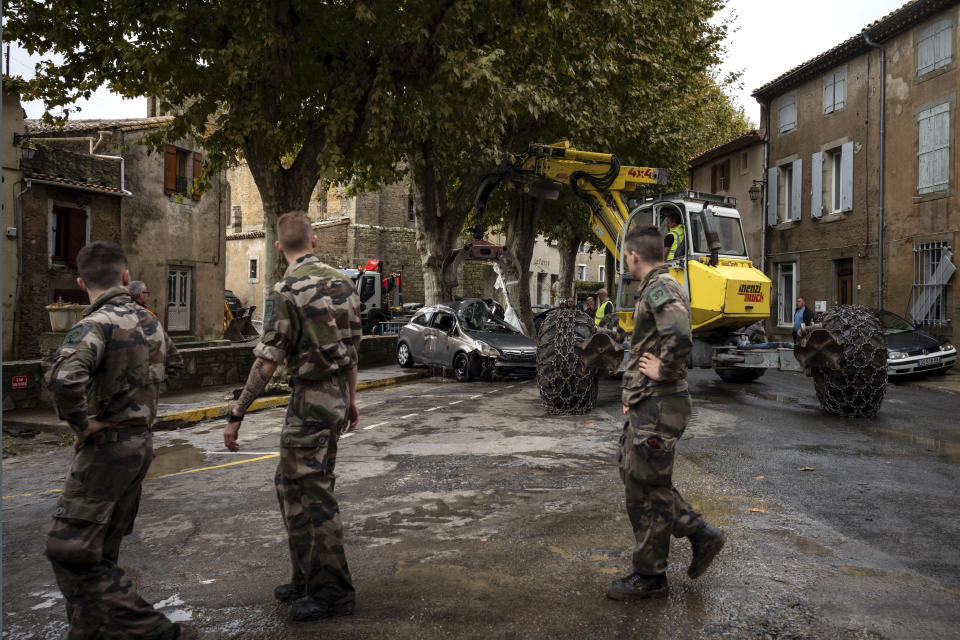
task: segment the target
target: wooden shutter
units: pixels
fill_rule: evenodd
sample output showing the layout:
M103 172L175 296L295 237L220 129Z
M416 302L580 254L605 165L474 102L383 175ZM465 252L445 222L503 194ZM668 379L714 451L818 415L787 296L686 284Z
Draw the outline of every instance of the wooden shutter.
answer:
M717 182L718 166L714 164L711 168L711 193L717 193L718 188L717 187Z
M823 152L817 152L812 155L811 178L811 216L815 219L820 218L822 214L823 202L823 190L822 186L823 168Z
M917 39L917 74L922 75L945 66L952 61L952 20L946 19L933 24L921 31Z
M171 145L165 145L164 158L164 191L165 195L171 195L176 193L176 186L178 169L177 152L176 148Z
M70 268L77 268L77 255L80 250L86 243L86 221L87 217L85 211L70 209L68 215L63 217L67 222L67 249L66 253L67 263Z
M853 142L846 142L841 147L840 169L841 195L841 211L848 212L853 210Z
M779 113L779 132L782 133L792 130L796 127L796 111L795 96L792 95L781 98Z
M201 184L202 162L202 154L198 152L193 152L193 185L191 197L195 200L198 200L202 197L199 189Z
M944 103L918 113L918 157L917 170L918 174L917 191L921 194L943 190L949 186L949 153L950 149L949 126L949 103Z
M834 109L835 74L831 73L826 76L824 88L824 98L823 102L824 108L824 113L827 114L832 113Z
M792 182L790 195L792 200L792 220L801 220L801 210L802 196L801 192L802 184L802 159L797 159L792 164Z
M766 191L767 197L767 213L766 220L767 226L776 226L777 221L778 171L778 167L767 168L767 187Z
M834 98L833 105L835 111L843 108L845 104L845 71L839 71L834 74Z

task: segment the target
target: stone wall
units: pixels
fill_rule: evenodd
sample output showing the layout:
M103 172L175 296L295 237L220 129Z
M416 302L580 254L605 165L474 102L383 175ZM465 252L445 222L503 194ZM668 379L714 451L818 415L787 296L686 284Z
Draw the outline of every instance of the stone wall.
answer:
M227 384L243 384L253 363L253 344L237 344L220 346L180 349L185 363L184 371L168 383L167 392L199 389ZM41 360L23 360L19 361L5 361L2 368L3 406L4 411L52 407L51 395L43 389ZM359 350L360 369L396 363L396 336L369 336L362 339ZM27 376L27 389L12 390L12 376Z
M39 142L34 142L35 149L28 159L25 155L20 165L25 172L31 174L42 174L74 180L102 186L120 188L120 164L118 160L102 158L85 153L78 153Z
M53 205L86 210L89 232L88 241L100 240L119 243L121 239L121 198L114 195L102 195L35 183L21 198L21 226L23 257L23 279L19 310L14 327L16 344L12 358L19 359L37 357L40 353L39 338L51 329L45 306L57 300L56 292L70 291L81 300L87 300L76 281L79 272L65 264L55 264L51 259L49 220ZM11 281L16 281L16 270L7 275Z

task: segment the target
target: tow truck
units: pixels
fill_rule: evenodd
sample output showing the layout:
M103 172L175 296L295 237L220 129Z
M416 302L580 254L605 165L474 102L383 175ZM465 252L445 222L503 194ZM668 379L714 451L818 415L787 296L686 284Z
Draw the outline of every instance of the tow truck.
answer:
M400 325L410 318L414 310L421 305L403 303L402 292L402 273L383 273L383 262L378 259L369 259L363 266L356 269L345 269L341 271L351 279L361 300L361 312L364 334L376 335L391 331L389 325L393 324Z

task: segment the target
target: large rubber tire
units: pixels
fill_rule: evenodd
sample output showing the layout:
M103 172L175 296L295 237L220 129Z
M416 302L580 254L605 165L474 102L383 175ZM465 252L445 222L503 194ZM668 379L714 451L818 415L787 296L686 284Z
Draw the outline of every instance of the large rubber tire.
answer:
M414 360L408 344L402 341L398 343L397 352L397 359L398 365L402 368L411 368L414 364Z
M454 358L452 366L455 378L457 382L471 382L478 374L476 365L472 358L466 353L460 352Z
M598 376L595 372L584 367L574 348L597 331L594 322L587 314L575 309L557 309L546 316L541 325L538 337L537 362L537 375L541 401L548 414L557 415L579 415L591 410L596 406L598 387Z
M755 381L763 375L767 370L763 368L716 368L715 371L722 380L729 383L747 383Z
M880 408L887 384L887 354L885 337L879 322L871 310L861 306L843 305L832 308L823 315L820 323L840 344L842 351L839 370L817 370L813 374L817 396L822 408L829 413L845 417L874 417Z

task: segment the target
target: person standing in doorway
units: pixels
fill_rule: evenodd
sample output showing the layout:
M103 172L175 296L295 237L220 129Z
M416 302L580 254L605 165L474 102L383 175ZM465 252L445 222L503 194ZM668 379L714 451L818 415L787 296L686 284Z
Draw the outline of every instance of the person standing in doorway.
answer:
M361 337L360 300L349 279L312 254L318 240L305 213L291 212L279 217L277 246L290 265L264 304L263 334L246 385L230 412L223 442L230 451L239 451L237 437L246 410L267 385L278 365L285 363L293 389L281 435L280 461L274 480L288 538L292 569L290 581L275 588L274 598L290 605L290 617L298 622L351 614L354 608L355 592L343 547L343 528L334 492L336 455L340 436L356 429L359 417L356 401L358 347Z
M682 497L671 481L676 447L692 414L686 377L687 361L693 345L689 304L684 289L670 274L663 262L663 245L659 230L652 225L631 230L624 239L625 261L632 276L639 284L630 354L622 384L622 411L627 417L620 440L619 469L625 488L626 509L637 541L632 554L633 573L612 582L606 594L610 599L631 600L666 596L668 592L666 573L671 536L689 538L694 553L687 573L692 579L701 576L725 544L725 533L709 524Z
M805 305L805 301L803 297L798 297L796 301L796 306L793 325L793 330L792 334L794 342L797 341L799 332L802 326L812 324L814 319L813 314Z

